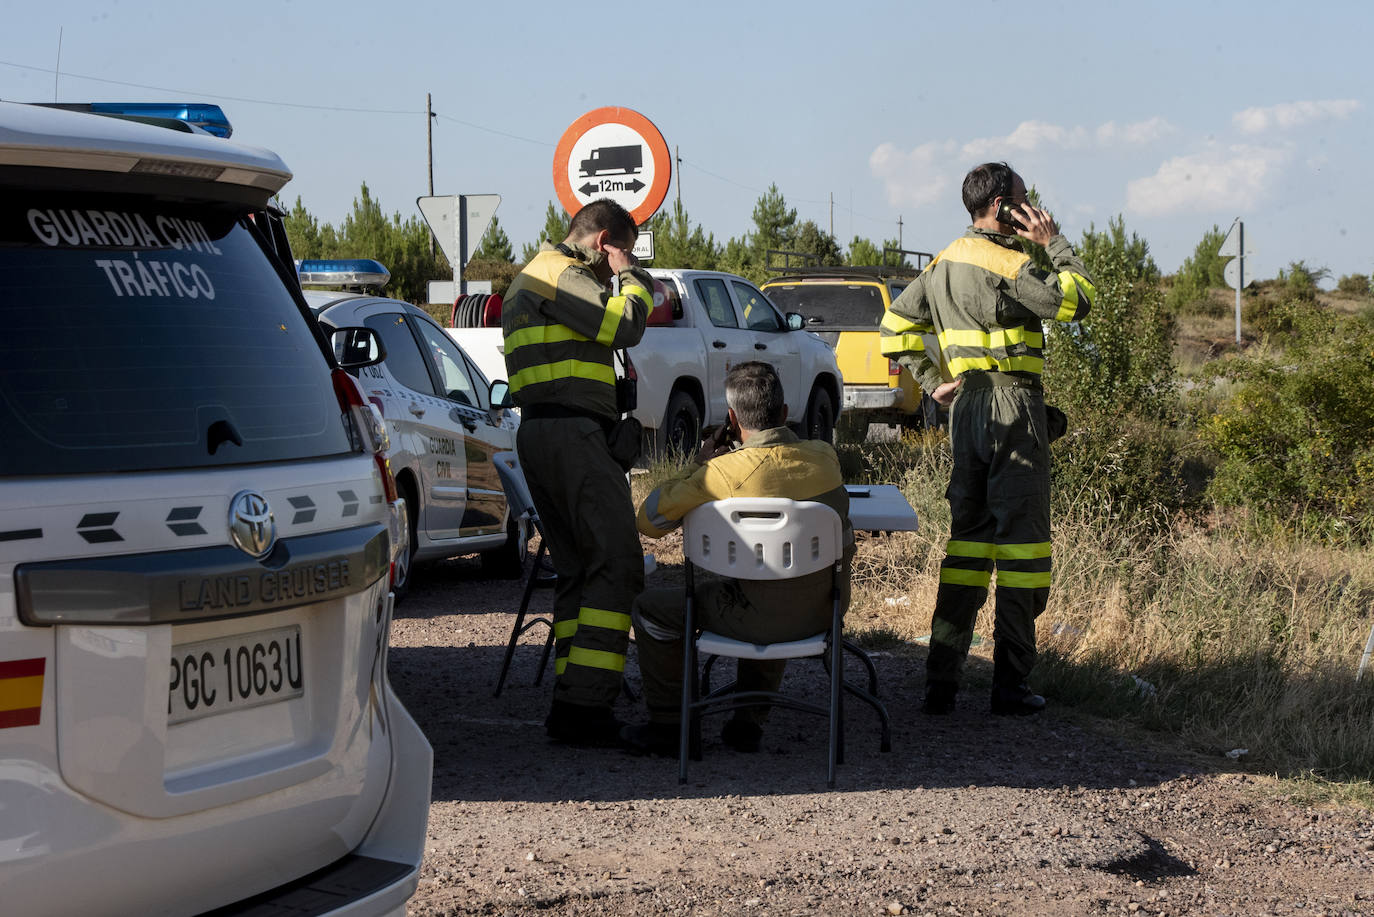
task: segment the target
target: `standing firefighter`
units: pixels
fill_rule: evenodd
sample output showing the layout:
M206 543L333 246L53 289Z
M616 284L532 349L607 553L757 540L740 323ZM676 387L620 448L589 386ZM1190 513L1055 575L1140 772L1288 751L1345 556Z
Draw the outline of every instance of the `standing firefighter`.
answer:
M987 598L992 572L996 568L994 679L990 711L995 714L1034 714L1046 705L1025 683L1036 658L1035 618L1045 609L1051 577L1049 490L1049 434L1041 381L1043 337L1041 320L1077 321L1087 314L1094 291L1083 264L1048 213L1027 203L1025 182L1006 163L984 163L965 177L961 196L974 222L965 235L951 243L895 301L881 325L883 353L908 367L937 402L951 406L949 428L954 464L947 492L952 518L933 617L923 711L935 715L951 713L978 611ZM1018 236L1045 246L1055 268L1044 273L1019 249ZM934 332L953 381L944 382L936 359L924 350L921 334Z
M620 690L630 627L630 604L643 587L643 564L628 481L607 440L620 413L612 353L640 341L652 303L652 281L630 253L639 232L630 214L611 200L596 200L573 216L566 240L557 246L546 243L510 285L503 312L505 358L511 391L522 414L517 449L558 577L554 606L556 653L554 700L545 726L548 736L571 745L616 745L620 726L610 710ZM613 296L608 285L612 275L619 275L620 293Z

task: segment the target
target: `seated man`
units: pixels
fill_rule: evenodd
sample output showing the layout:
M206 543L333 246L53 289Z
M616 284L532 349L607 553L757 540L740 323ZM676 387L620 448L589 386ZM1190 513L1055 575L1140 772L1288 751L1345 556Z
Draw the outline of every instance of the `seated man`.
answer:
M841 588L842 609L849 602L849 567L854 553L852 528L848 520L849 501L835 450L828 443L800 440L785 424L787 413L781 382L772 366L761 361L736 365L725 378L729 422L704 442L694 461L679 478L666 482L647 497L638 512L638 531L656 539L677 528L686 514L703 503L734 497L775 497L821 502L834 508L843 520L846 549ZM733 639L769 643L806 638L827 629L831 623L830 570L824 570L800 578L776 581L698 580L695 591L695 620L700 627ZM637 597L631 611L649 723L626 726L620 736L632 751L676 756L678 748L685 603L683 588L648 589ZM737 711L724 727L721 739L739 751L758 751L767 707L752 707ZM739 690L778 690L786 661L740 661L738 676ZM725 434L736 432L743 447L730 452Z

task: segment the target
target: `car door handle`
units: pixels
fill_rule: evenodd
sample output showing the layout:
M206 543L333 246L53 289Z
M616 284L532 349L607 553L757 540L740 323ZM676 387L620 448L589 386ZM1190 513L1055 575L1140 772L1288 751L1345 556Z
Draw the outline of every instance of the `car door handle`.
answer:
M727 346L726 342L720 340L716 340L712 342L712 346L717 349L723 349Z
M759 350L767 350L767 345L757 341L754 345L754 349Z
M425 413L425 409L417 404L412 402L409 406L410 413L417 418L422 417Z

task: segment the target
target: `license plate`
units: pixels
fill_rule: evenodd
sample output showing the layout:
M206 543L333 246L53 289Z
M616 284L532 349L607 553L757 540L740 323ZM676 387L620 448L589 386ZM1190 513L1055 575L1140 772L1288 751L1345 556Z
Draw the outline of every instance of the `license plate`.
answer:
M271 630L173 646L170 668L168 719L169 725L299 697L305 692L300 627L293 625Z

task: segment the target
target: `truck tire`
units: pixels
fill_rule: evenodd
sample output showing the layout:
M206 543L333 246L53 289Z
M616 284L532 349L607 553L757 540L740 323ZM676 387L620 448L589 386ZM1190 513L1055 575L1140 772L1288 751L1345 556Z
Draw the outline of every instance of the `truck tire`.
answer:
M679 389L673 392L669 399L663 420L658 433L659 452L665 455L673 451L685 456L691 456L698 447L701 436L701 412L696 402L688 392Z
M395 605L399 605L408 593L415 575L415 557L418 547L418 524L419 506L415 488L409 477L405 477L399 484L401 496L406 500L409 532L409 544L404 556L397 558L394 567L394 581L392 585Z
M805 434L808 439L820 440L829 443L833 443L835 430L835 412L833 399L829 390L819 383L813 388L807 408Z

